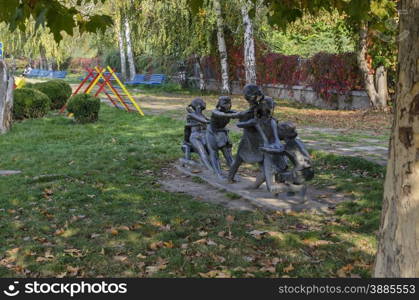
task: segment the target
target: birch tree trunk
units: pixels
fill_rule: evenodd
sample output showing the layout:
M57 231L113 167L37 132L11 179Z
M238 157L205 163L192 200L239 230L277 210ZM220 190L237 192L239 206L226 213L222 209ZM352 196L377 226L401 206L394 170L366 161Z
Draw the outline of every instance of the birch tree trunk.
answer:
M358 47L357 56L358 66L361 71L363 77L366 90L371 102L371 105L376 109L382 110L386 107L387 103L388 94L388 90L383 90L379 93L375 84L375 78L368 65L367 59L366 58L368 50L367 45L368 27L365 23L361 28L359 32L359 43Z
M231 93L229 81L229 70L227 56L227 50L224 33L224 22L220 2L219 0L213 0L214 8L216 14L217 20L217 32L218 48L220 56L221 69L222 87L221 89L223 93L229 94Z
M129 69L129 76L130 80L133 80L136 74L135 66L135 62L132 48L131 35L131 31L128 17L125 17L125 32L126 40L127 54Z
M120 20L117 34L118 36L119 48L120 52L121 68L121 75L123 80L126 81L127 79L127 73L126 56L124 40L124 19L122 9L120 11Z
M253 23L249 15L249 9L253 3L248 0L243 0L241 10L243 20L244 30L244 56L245 70L246 84L256 84L257 79L256 72L255 45L254 44Z
M399 41L399 45L397 98L395 110L395 115L390 143L390 151L384 188L384 195L378 249L375 265L374 276L379 277L419 277L419 132L419 4L419 0L401 0L401 8L408 13L400 15L400 32L409 32L407 38Z
M12 122L13 95L14 77L10 76L5 61L0 59L0 134L4 134L11 128Z

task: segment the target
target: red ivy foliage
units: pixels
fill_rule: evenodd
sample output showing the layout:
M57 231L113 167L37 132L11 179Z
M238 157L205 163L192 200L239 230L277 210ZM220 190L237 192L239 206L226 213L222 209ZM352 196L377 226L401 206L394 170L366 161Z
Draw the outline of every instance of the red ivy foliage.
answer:
M333 95L339 94L344 95L348 94L351 90L363 90L363 84L362 76L357 66L356 57L354 53L337 54L323 53L319 53L309 59L305 59L297 55L286 55L268 52L264 46L256 42L256 59L258 84L261 85L276 84L274 85L282 84L288 86L299 85L310 86L324 99L328 101L333 101ZM229 75L231 81L237 81L243 86L245 82L245 73L243 52L243 46L229 45L228 50ZM205 76L207 78L221 79L220 65L218 56L210 56L205 58L204 64Z

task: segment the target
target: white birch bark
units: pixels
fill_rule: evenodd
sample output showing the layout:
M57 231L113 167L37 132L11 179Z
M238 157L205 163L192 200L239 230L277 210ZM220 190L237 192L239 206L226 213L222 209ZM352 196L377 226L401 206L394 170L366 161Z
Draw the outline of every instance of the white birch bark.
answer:
M213 0L214 8L216 14L217 20L217 32L218 48L220 56L221 71L222 85L221 89L223 93L229 94L231 93L229 81L229 69L227 55L227 50L224 33L224 22L220 2L219 0Z
M12 122L13 95L14 78L9 74L6 63L0 59L0 134L4 134L11 128Z
M127 54L129 70L129 76L130 80L133 80L136 74L135 65L134 54L133 54L131 38L131 30L129 22L129 18L125 17L125 32L126 42Z
M253 23L249 15L249 9L253 3L248 0L243 0L241 10L243 20L244 32L244 58L245 70L246 84L256 84L257 79L256 70L255 48L254 43L254 36Z
M384 195L378 248L374 271L374 277L419 277L419 132L419 29L418 25L419 11L419 0L401 0L401 8L407 12L400 15L400 32L409 32L407 37L399 42L398 75L398 85L396 107L391 139L389 159L384 187Z
M126 55L124 39L124 22L123 13L121 9L119 26L117 30L118 40L120 53L121 69L121 75L124 81L128 80L127 79L127 72Z

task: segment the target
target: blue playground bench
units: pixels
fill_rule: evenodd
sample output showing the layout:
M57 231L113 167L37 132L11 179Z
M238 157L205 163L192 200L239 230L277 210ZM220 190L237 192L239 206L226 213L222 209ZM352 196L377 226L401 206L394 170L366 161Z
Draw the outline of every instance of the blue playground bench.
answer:
M26 76L30 78L40 77L45 78L60 78L62 79L66 77L67 73L66 71L52 71L36 69L32 69Z
M52 74L52 76L53 78L62 79L66 78L67 72L65 71L54 71Z
M166 78L167 77L163 74L153 74L152 76L151 74L150 80L145 84L152 85L158 85L163 84Z
M27 74L25 75L28 77L38 77L39 75L40 70L38 69L33 69Z
M131 85L144 84L145 80L145 75L143 74L136 74L133 80L125 82L126 85Z
M132 81L129 81L124 84L131 85L137 85L141 84L150 85L158 85L163 84L166 78L166 75L162 74L152 74L147 80L147 76L143 74L137 74Z

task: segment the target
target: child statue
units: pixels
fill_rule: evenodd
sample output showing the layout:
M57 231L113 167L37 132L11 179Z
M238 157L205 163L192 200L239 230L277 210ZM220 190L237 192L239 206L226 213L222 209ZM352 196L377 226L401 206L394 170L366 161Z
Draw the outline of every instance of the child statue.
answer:
M273 177L272 168L268 164L264 164L265 156L271 154L277 154L283 152L284 148L279 139L278 132L277 121L272 117L274 105L271 98L264 99L265 97L257 85L250 84L245 86L244 91L244 96L249 104L249 110L245 111L240 118L239 127L243 128L243 135L240 142L236 158L230 170L228 177L228 182L234 182L234 178L240 166L243 162L250 163L258 163L264 167L266 173L268 168L270 174L265 174L264 177L268 177L268 188L270 189L273 184Z
M184 133L184 142L182 146L182 150L184 151L186 161L191 159L190 155L192 151L198 154L202 162L207 169L212 170L212 166L209 160L208 154L206 146L206 130L207 126L210 122L202 113L206 108L206 104L203 99L199 98L195 98L187 108L188 113L186 119L186 123Z
M228 134L229 130L225 128L232 118L240 118L245 113L236 112L231 110L232 106L230 97L226 96L221 96L218 101L216 109L212 111L210 122L206 132L207 146L211 163L214 171L219 178L223 178L221 168L219 157L219 150L221 150L228 166L231 167L233 163L232 150L231 152L232 146Z

